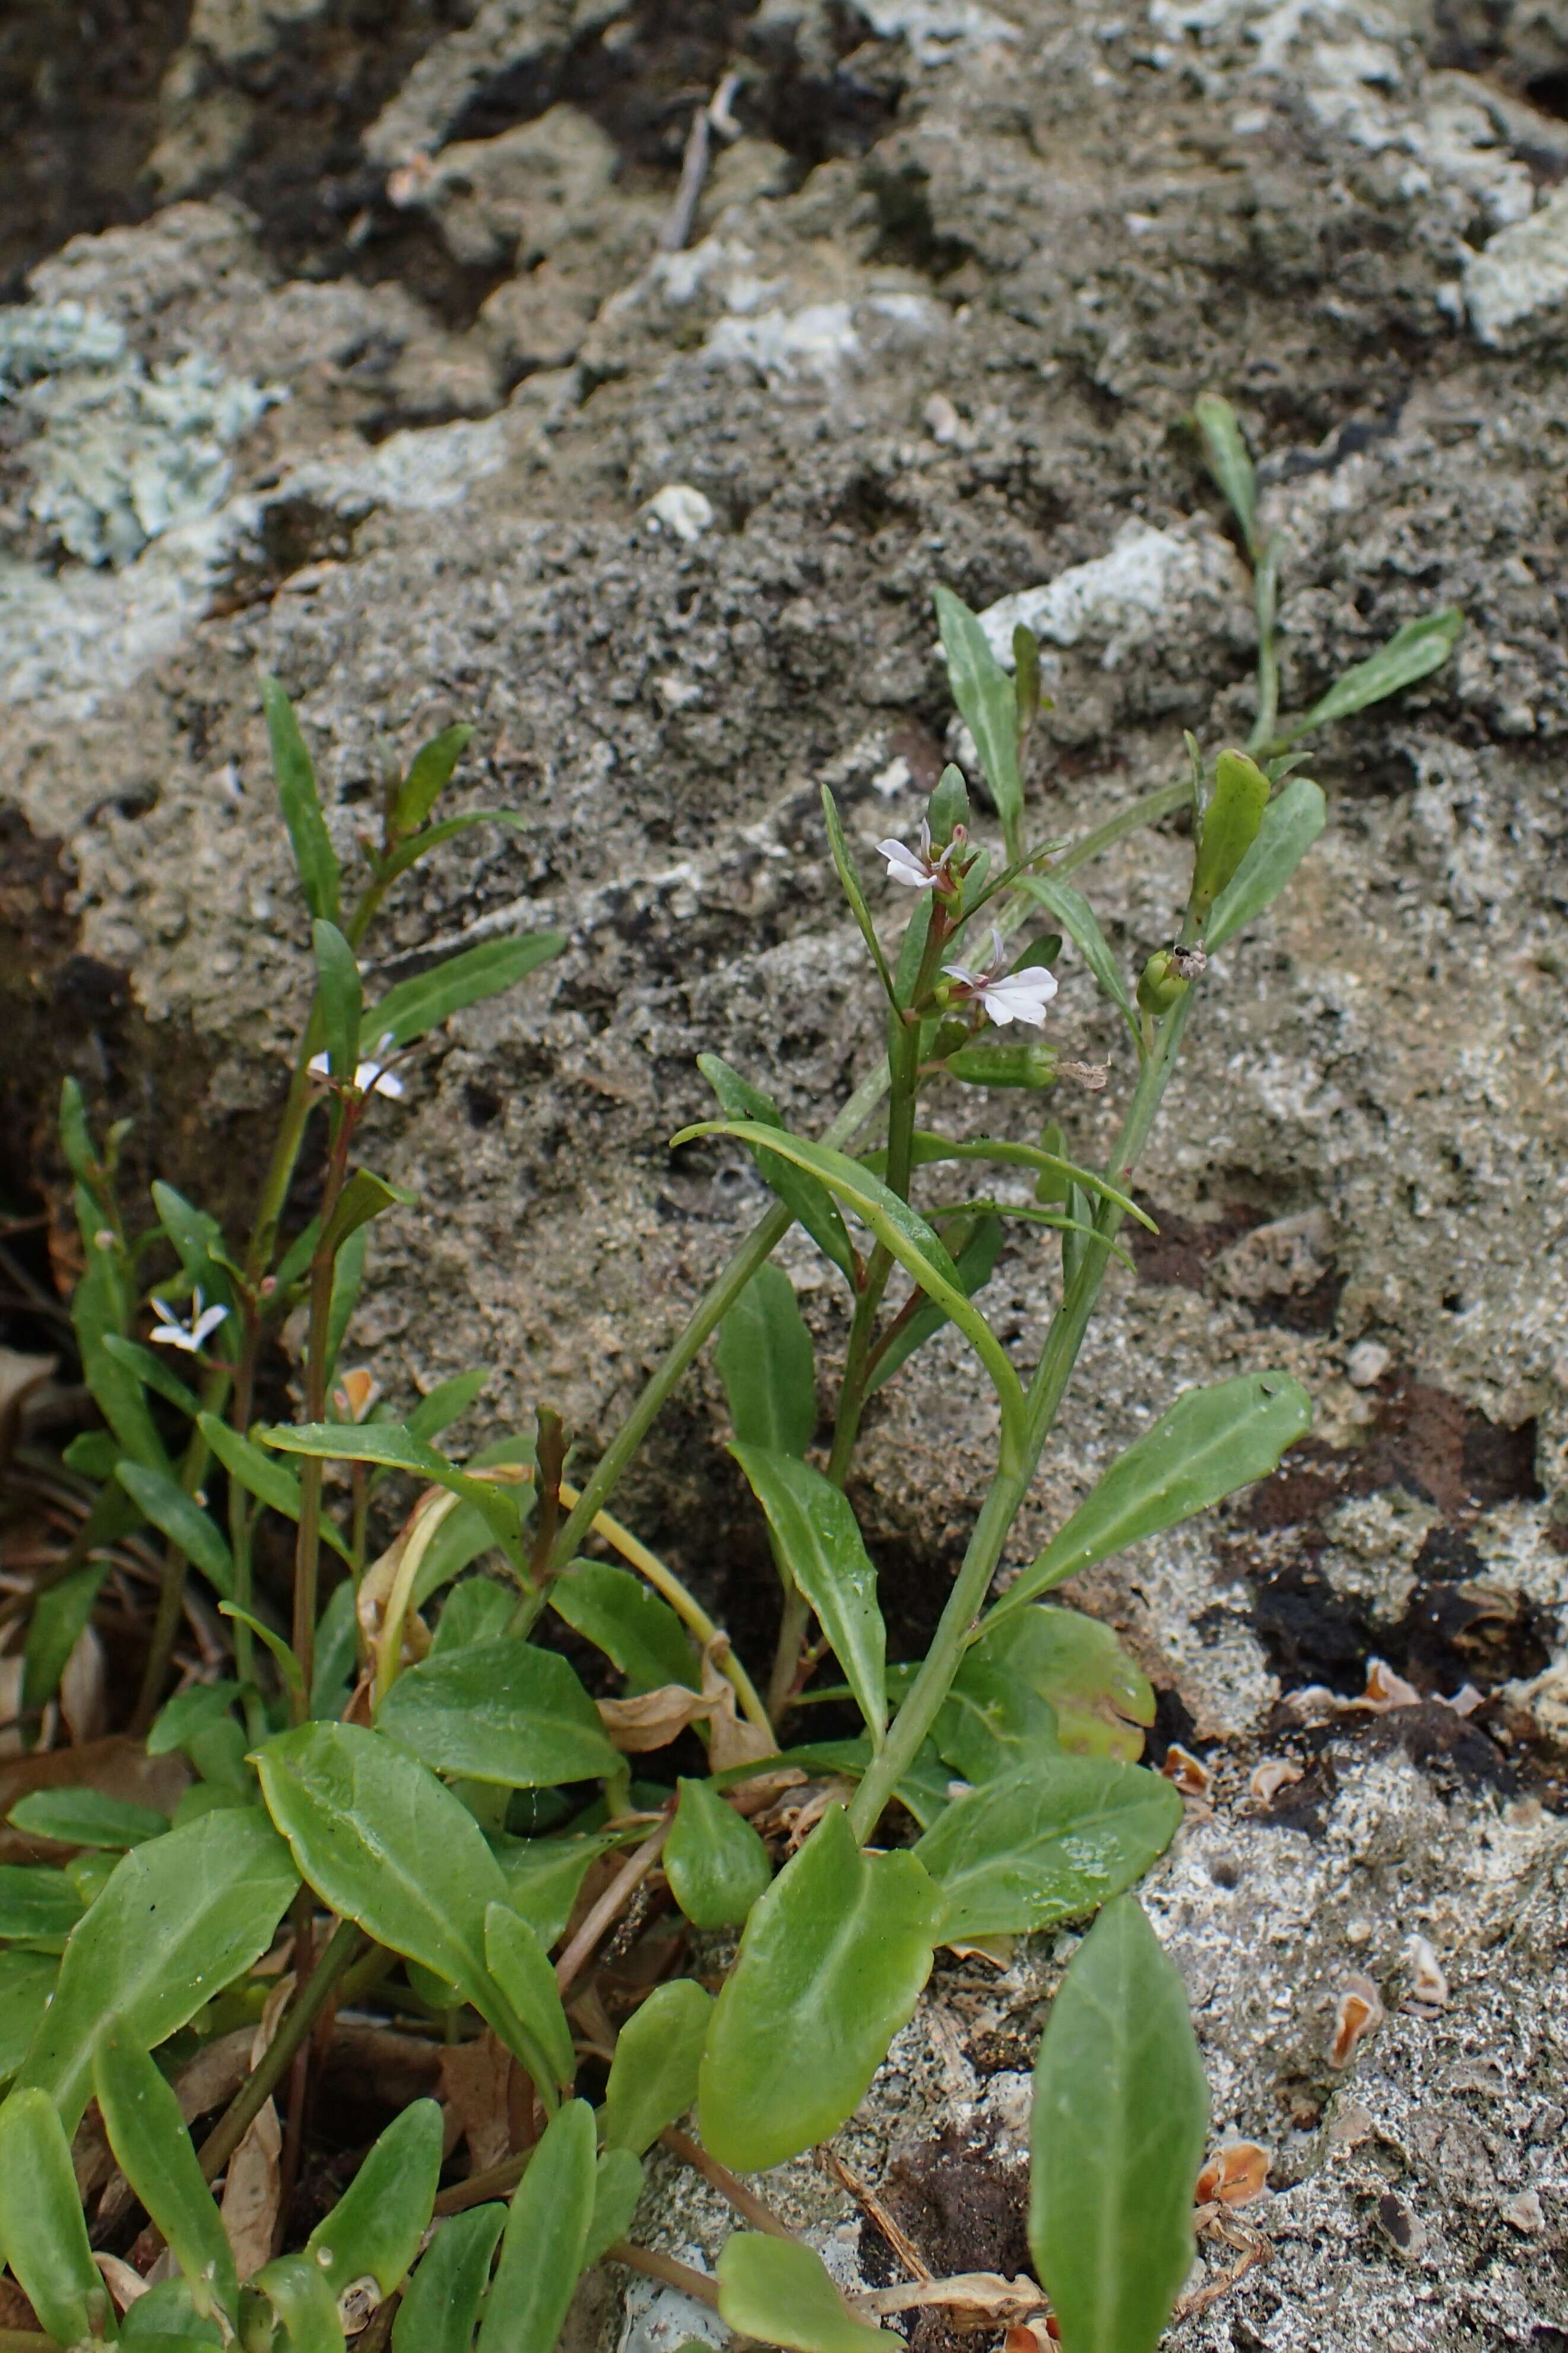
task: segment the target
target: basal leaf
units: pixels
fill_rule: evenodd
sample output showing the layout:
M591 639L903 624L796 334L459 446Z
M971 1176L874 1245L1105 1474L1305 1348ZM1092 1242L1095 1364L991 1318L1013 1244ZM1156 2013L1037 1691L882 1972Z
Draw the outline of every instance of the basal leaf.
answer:
M389 1032L397 1046L408 1045L456 1012L506 990L564 949L568 935L556 931L485 941L393 987L365 1016L364 1035L377 1042Z
M618 1772L621 1760L604 1731L597 1710L566 1660L514 1637L443 1651L404 1672L381 1703L376 1720L380 1729L439 1771L517 1788L589 1779Z
M506 2209L500 2203L480 2205L440 2221L431 2244L420 2260L398 2311L392 2335L393 2353L471 2353L473 2335L489 2280L490 2261L506 2220Z
M92 2257L67 2133L52 2101L39 2090L18 2087L0 2108L0 2249L46 2332L61 2346L92 2348L114 2337L109 2294Z
M610 1563L581 1559L550 1583L550 1605L563 1620L606 1654L636 1694L673 1683L700 1687L700 1662L694 1645L676 1612L637 1576Z
M1300 1384L1281 1371L1243 1376L1183 1394L1152 1428L1115 1460L1058 1534L996 1604L984 1621L989 1630L1039 1594L1131 1543L1182 1522L1272 1472L1283 1452L1311 1427L1312 1403Z
M496 2273L480 2327L477 2353L553 2353L584 2263L595 2198L596 2139L594 2112L585 2101L565 2103L546 2127L511 2202Z
M735 1444L731 1449L766 1514L775 1546L794 1584L811 1605L850 1684L875 1741L880 1742L887 1718L885 1627L877 1597L877 1577L847 1497L821 1473L793 1455L752 1445Z
M809 1447L817 1419L814 1347L797 1303L793 1284L782 1269L770 1262L760 1268L720 1325L713 1355L723 1383L737 1441L802 1457Z
M1012 1613L993 1633L984 1631L969 1653L969 1660L1001 1666L1012 1677L1026 1683L1052 1710L1062 1751L1070 1755L1113 1757L1134 1764L1142 1755L1144 1729L1154 1723L1157 1704L1152 1684L1107 1625L1065 1607L1038 1605Z
M1194 2259L1194 2189L1207 2128L1208 2095L1183 1983L1133 1898L1126 1895L1108 1905L1077 1952L1052 2005L1036 2067L1031 2137L1030 2242L1037 2275L1052 2301L1066 2353L1153 2353Z
M503 1874L510 1905L529 1924L547 1950L563 1935L589 1865L607 1849L608 1841L591 1835L529 1838L493 1833L489 1843Z
M234 1568L229 1546L210 1515L169 1472L123 1458L116 1465L116 1478L148 1521L162 1531L195 1567L199 1568L219 1594L226 1598L233 1592Z
M740 2336L798 2353L902 2353L904 2338L855 2317L817 2253L800 2241L751 2232L736 2232L725 2242L717 2265L720 2317Z
M721 2161L742 2171L763 2170L836 2132L857 2107L895 2034L911 2014L928 1974L943 1913L942 1897L917 1856L903 1852L872 1856L861 1852L842 1808L834 1805L752 1910L735 1966L719 1998L700 2070L699 2107L703 2142Z
M1343 674L1306 714L1288 723L1276 739L1278 744L1292 742L1306 732L1358 712L1431 674L1447 659L1463 630L1464 616L1458 607L1446 607L1402 625L1378 651Z
M939 1752L954 1771L972 1783L986 1782L1060 1753L1055 1711L1032 1687L1004 1665L968 1653L932 1725L931 1738Z
M488 1906L485 1922L485 1947L488 1968L539 2055L528 2066L547 2111L554 2106L558 2094L570 2091L577 2070L572 2035L552 1967L542 1942L530 1924L504 1901Z
M611 2146L600 2151L595 2170L594 2211L583 2258L584 2269L600 2260L611 2245L627 2236L644 2186L645 2169L641 2160L627 2148Z
M1040 1761L959 1796L922 1835L914 1851L947 1900L942 1933L947 1939L1038 1930L1088 1915L1136 1880L1169 1842L1182 1819L1182 1800L1172 1784L1139 1767L1066 1756Z
M697 2100L700 2063L715 2009L712 1998L691 1978L675 1978L657 1988L626 2022L618 2037L607 2084L601 2123L606 2143L641 2156L665 2128L684 2116Z
M58 1960L49 1952L0 1951L0 2086L14 2077L53 1995L58 1970Z
M0 1939L65 1937L82 1915L85 1905L63 1871L47 1865L0 1864ZM160 1817L160 1828L167 1827Z
M304 2251L320 2270L334 2298L341 2298L348 2286L368 2275L374 2278L382 2300L393 2294L408 2273L431 2219L442 2158L443 2116L438 2102L428 2098L414 2101L380 2134L341 2199L311 2232Z
M679 1782L679 1803L660 1860L680 1912L697 1927L707 1929L742 1926L753 1903L771 1882L773 1871L766 1845L752 1824L705 1782L683 1778Z
M169 1818L158 1810L110 1796L89 1787L62 1787L35 1790L20 1799L6 1817L15 1827L34 1837L48 1839L73 1845L126 1850L163 1835L169 1829Z
M92 2083L114 2158L156 2230L162 2234L193 2292L193 2307L202 2317L224 2314L231 2323L237 2317L238 2286L233 2253L219 2211L205 2179L174 2088L139 2041L111 2025L97 2044Z

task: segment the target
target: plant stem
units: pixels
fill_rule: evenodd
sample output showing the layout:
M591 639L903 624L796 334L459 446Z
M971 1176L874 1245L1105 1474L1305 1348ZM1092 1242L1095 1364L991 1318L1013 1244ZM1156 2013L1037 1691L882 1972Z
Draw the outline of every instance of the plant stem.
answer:
M327 1418L327 1356L336 1252L326 1246L326 1236L346 1178L348 1155L356 1121L345 1102L338 1123L321 1211L321 1240L311 1261L305 1408L305 1421L318 1425ZM290 1647L300 1672L299 1683L289 1696L295 1723L308 1719L313 1677L315 1631L319 1585L321 1510L325 1462L321 1456L306 1456L300 1470L300 1506L297 1535Z
M590 1912L554 1967L557 1985L563 1997L567 1993L601 1939L619 1915L637 1886L656 1863L671 1827L672 1818L662 1820L648 1839L634 1852Z
M354 1921L340 1920L327 1942L304 1988L299 1991L262 2058L198 2153L204 2177L210 2181L223 2170L300 2049L360 1945L361 1932Z
M717 2309L719 2298L718 2283L712 2276L674 2258L621 2241L606 2249L606 2259L614 2261Z

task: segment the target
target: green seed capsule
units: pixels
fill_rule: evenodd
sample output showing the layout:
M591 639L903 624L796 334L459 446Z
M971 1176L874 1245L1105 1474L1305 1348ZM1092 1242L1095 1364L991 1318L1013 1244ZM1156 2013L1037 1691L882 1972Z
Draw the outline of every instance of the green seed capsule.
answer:
M1055 1083L1058 1059L1057 1049L1044 1043L993 1046L976 1044L962 1048L948 1057L946 1067L951 1074L966 1083L994 1087L1042 1088Z
M1190 914L1200 929L1219 893L1231 880L1256 837L1270 796L1270 782L1258 764L1243 752L1222 752L1216 761L1215 791L1202 819L1190 903Z

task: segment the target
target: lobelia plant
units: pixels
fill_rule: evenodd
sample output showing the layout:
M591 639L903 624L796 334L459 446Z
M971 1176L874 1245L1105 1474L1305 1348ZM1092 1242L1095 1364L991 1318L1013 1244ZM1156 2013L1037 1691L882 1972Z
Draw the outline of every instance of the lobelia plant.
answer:
M38 1786L8 1819L68 1860L0 1866L0 2245L44 2332L0 2328L0 2348L241 2346L248 2353L551 2353L584 2271L607 2258L688 2289L741 2336L805 2353L897 2346L887 2316L944 2305L960 2324L1058 2334L1068 2353L1149 2353L1191 2267L1207 2098L1180 1979L1129 1893L1180 1824L1178 1790L1139 1763L1153 1692L1106 1628L1045 1598L1068 1577L1263 1477L1310 1422L1308 1397L1285 1372L1255 1373L1178 1396L1000 1594L993 1587L1127 1219L1152 1225L1131 1189L1215 952L1283 891L1325 820L1293 744L1435 669L1458 635L1453 612L1405 627L1297 721L1279 724L1274 625L1279 542L1259 540L1253 469L1228 406L1207 396L1195 419L1255 574L1258 717L1247 749L1189 754L1189 774L1065 844L1025 842L1025 749L1042 696L1033 638L1001 649L955 596L936 592L946 668L1001 836L983 845L962 770L945 769L914 841L881 844L888 880L912 913L887 949L830 793L822 794L826 848L885 997L885 1053L819 1137L791 1132L769 1096L715 1056L700 1060L719 1113L673 1139L744 1145L774 1203L700 1301L620 1430L578 1487L559 1416L458 1462L436 1442L484 1389L482 1368L442 1383L399 1421L342 1355L375 1219L406 1196L358 1157L405 1052L455 1011L519 982L566 944L556 932L484 943L367 1000L361 951L396 879L484 813L434 818L470 731L449 728L386 790L380 842L351 906L295 716L276 683L263 689L280 800L312 929L315 991L252 1227L242 1242L163 1181L139 1230L121 1201L121 1124L98 1145L70 1082L60 1117L85 1266L70 1304L84 1378L102 1419L55 1463L16 1448L10 1480L76 1520L72 1540L5 1616L26 1616L21 1709L33 1728L49 1710L111 1571L153 1580L157 1596L133 1731L191 1776L171 1815L91 1787ZM1055 1996L1037 2068L1030 2225L1036 2278L922 2280L848 2298L745 2180L838 2133L917 2003L936 1952L1098 1916ZM889 1663L876 1571L846 1491L867 1404L947 1324L965 1341L997 1406L996 1461L947 1604L924 1658ZM781 1588L774 1657L743 1662L698 1598L607 1507L661 1406L710 1339ZM322 2059L347 2010L434 2031L469 2064L465 2099L406 2105L329 2197L298 2195ZM1075 1074L1043 1032L1065 939L1125 1022L1131 1086L1106 1166L1078 1160L1054 1115L1028 1141L990 1131L986 1103L1053 1105ZM1130 978L1074 880L1116 841L1191 801L1194 862L1184 922ZM629 2237L655 2142L719 2187L740 2223L710 2277ZM1021 1370L979 1303L1011 1221L1039 1228L1059 1259L1060 1295L1033 1366ZM797 1222L843 1279L848 1325L829 1444L818 1460L815 1345L774 1250ZM300 1420L260 1423L257 1398L287 1318L302 1319ZM696 1931L740 1931L723 1964L645 1936L670 1905ZM286 1238L290 1188L313 1125L324 1166L316 1214ZM554 1620L602 1656L619 1695L597 1701L548 1636ZM796 1718L826 1702L858 1714L854 1737L797 1738ZM414 1482L414 1505L374 1558L369 1534L394 1480ZM290 1524L291 1578L261 1574ZM174 1667L187 1615L201 1633L198 1662Z

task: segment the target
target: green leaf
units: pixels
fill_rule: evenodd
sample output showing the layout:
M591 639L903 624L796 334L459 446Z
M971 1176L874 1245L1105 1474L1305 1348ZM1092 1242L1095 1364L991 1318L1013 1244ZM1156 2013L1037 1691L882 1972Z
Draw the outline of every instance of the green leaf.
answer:
M732 2234L722 2248L717 2266L720 2317L741 2337L801 2353L902 2353L904 2338L855 2317L818 2254L801 2241L744 2232Z
M873 1395L910 1356L949 1322L942 1308L926 1299L905 1324L893 1330L888 1343L875 1355L865 1394ZM976 1222L967 1240L955 1252L954 1264L962 1285L967 1296L973 1297L991 1277L1003 1246L1005 1232L999 1218L984 1216Z
M317 1002L327 1043L328 1068L332 1078L344 1084L353 1084L359 1062L363 991L357 958L345 937L333 923L317 919L312 927L312 942L318 977Z
M355 1667L358 1651L358 1630L354 1585L353 1579L344 1579L334 1590L318 1620L310 1704L311 1717L335 1716L341 1714L344 1692Z
M69 1075L61 1082L58 1131L61 1151L77 1182L90 1187L100 1176L80 1083Z
M1136 1037L1141 1032L1137 1014L1127 982L1087 898L1071 884L1046 875L1024 875L1019 884L1029 897L1047 909L1056 923L1071 938L1100 989L1118 1007Z
M1215 950L1260 914L1283 890L1326 824L1326 803L1321 787L1313 780L1299 776L1289 779L1266 809L1255 840L1211 913L1205 934L1208 947Z
M217 2323L202 2317L195 2312L188 2285L183 2279L171 2279L156 2284L137 2297L121 2319L120 2344L138 2348L138 2353L190 2353L193 2347L210 2348L210 2353L221 2353L226 2341Z
M61 1459L67 1468L80 1476L96 1483L112 1479L114 1467L120 1452L120 1444L111 1430L94 1429L78 1432L63 1449Z
M9 2081L16 2073L53 1995L59 1967L54 1955L23 1950L0 1952L0 2085Z
M927 820L931 828L933 846L939 850L946 848L958 826L969 827L971 817L968 791L962 769L950 762L942 771L927 806Z
M602 2258L611 2245L625 2238L629 2230L644 2187L645 2172L641 2160L627 2148L611 2146L599 2152L595 2172L594 2211L583 2257L584 2270Z
M39 1789L21 1799L6 1817L13 1826L31 1836L75 1845L116 1850L131 1849L168 1832L169 1818L162 1812L104 1794L87 1786Z
M112 2340L115 2335L108 2291L93 2260L67 2136L52 2101L40 2090L22 2088L13 2092L0 2110L0 2249L47 2333L63 2346L84 2348Z
M697 2101L700 2064L715 2009L711 1997L691 1978L675 1978L657 1988L626 2022L616 2042L601 2119L605 2142L641 2156L665 2128L685 2115Z
M1169 1842L1182 1819L1182 1800L1172 1784L1143 1768L1104 1760L1063 1757L1041 1761L957 1797L913 1849L948 1900L942 1933L948 1938L1031 1932L1084 1916L1136 1880Z
M86 1907L63 1871L50 1865L0 1865L0 1939L66 1937ZM162 1818L158 1819L160 1830L168 1827Z
M894 992L897 1003L907 1008L912 1002L929 940L932 904L932 893L922 892L918 895L913 912L908 920L900 943L897 965L894 973Z
M490 1538L520 1570L522 1567L519 1503L504 1487L468 1473L410 1432L395 1423L370 1423L357 1428L344 1423L262 1426L258 1434L267 1445L287 1451L339 1460L367 1461L384 1468L404 1470L462 1497L480 1514L490 1533Z
M792 1455L737 1443L731 1448L766 1514L779 1555L796 1588L812 1606L852 1689L875 1742L880 1743L887 1719L885 1627L877 1597L877 1576L847 1496L820 1472Z
M396 796L392 811L393 829L399 834L411 834L423 826L451 777L458 760L475 733L472 724L459 723L447 728L418 748Z
M219 1222L208 1213L198 1208L164 1180L154 1180L150 1191L163 1228L174 1250L184 1273L193 1289L201 1289L208 1303L232 1302L232 1286L225 1265L224 1235Z
M1343 674L1305 714L1288 723L1276 738L1276 746L1291 743L1309 731L1358 712L1431 674L1447 659L1466 626L1461 610L1449 607L1402 625L1378 651Z
M496 1902L487 1908L484 1929L486 1958L489 1972L527 2034L535 2056L524 2059L547 2111L555 2107L557 2094L570 2092L577 2070L572 2034L557 1986L555 1975L542 1942L530 1924L507 1902Z
M773 1875L767 1848L754 1827L706 1782L681 1778L677 1811L660 1860L680 1912L698 1928L708 1929L741 1926Z
M1272 1472L1283 1452L1311 1427L1312 1402L1300 1383L1283 1372L1268 1371L1185 1391L1156 1423L1112 1462L1064 1527L996 1604L984 1621L987 1631L1038 1595L1128 1545L1182 1522Z
M269 676L262 681L261 696L269 735L277 787L306 902L312 916L336 923L340 912L340 872L321 810L313 767L290 702L280 684Z
M942 1926L942 1897L917 1855L902 1852L872 1856L861 1852L842 1808L834 1805L752 1910L732 1972L723 1986L710 2031L700 2073L699 2108L703 2142L721 2162L745 2172L763 2170L833 2135L854 2112L895 2034L910 2016L930 1970L932 1948Z
M558 932L485 941L393 987L366 1016L365 1034L377 1041L390 1032L397 1047L408 1045L456 1012L511 987L566 947L567 934Z
M892 975L874 925L845 835L836 801L830 789L825 783L820 791L830 854L844 893L889 1001L896 1006L899 1001Z
M439 1771L511 1788L544 1787L616 1774L622 1760L605 1733L596 1709L567 1660L513 1637L444 1651L406 1670L393 1685L377 1711L378 1728Z
M338 1257L352 1236L392 1207L415 1205L420 1197L412 1189L393 1184L363 1166L353 1173L343 1187L321 1239L321 1247L329 1258ZM338 1343L353 1306L336 1320ZM329 1347L329 1358L336 1356L335 1343Z
M151 1348L114 1332L104 1334L101 1347L113 1361L193 1419L200 1409L195 1395Z
M162 1531L186 1558L205 1576L220 1595L230 1596L234 1587L233 1555L215 1522L170 1472L123 1458L116 1466L116 1478L148 1521Z
M204 1411L197 1416L197 1427L215 1458L239 1484L268 1507L297 1523L300 1509L300 1482L286 1465L213 1413ZM349 1548L329 1519L321 1519L321 1539L346 1560L351 1557Z
M1194 2258L1194 2188L1205 2147L1209 2099L1182 1980L1131 1896L1109 1905L1078 1951L1052 2005L1034 2073L1029 2238L1036 2272L1058 2316L1066 2353L1152 2353Z
M258 1767L268 1809L293 1851L300 1873L333 1912L354 1920L375 1941L414 1960L455 1988L482 2013L526 2065L521 2025L493 1983L485 1958L484 1924L488 1907L507 1896L503 1875L471 1813L421 1762L379 1733L337 1723L316 1722L273 1738L258 1753Z
M239 1695L239 1685L226 1678L211 1683L194 1683L170 1699L159 1712L146 1736L145 1745L148 1755L162 1755L183 1749L195 1735L211 1725L227 1719L229 1708Z
M1122 1648L1110 1628L1065 1606L1032 1606L1012 1615L994 1634L984 1630L968 1655L971 1661L1003 1667L1009 1675L1025 1683L1053 1710L1061 1750L1076 1756L1111 1757L1135 1764L1143 1753L1143 1729L1154 1723L1157 1704L1152 1683Z
M56 1694L69 1657L91 1617L99 1593L109 1573L109 1561L100 1558L36 1595L29 1618L24 1653L21 1701L23 1710L40 1709ZM123 1525L139 1525L141 1517L119 1486L111 1483L96 1497L84 1529L96 1534L100 1542L113 1540L102 1534L106 1523L113 1518L116 1504L123 1508Z
M771 1262L761 1267L720 1324L713 1356L724 1386L735 1437L740 1442L803 1457L811 1442L817 1417L814 1348L788 1275Z
M378 2137L341 2200L312 2231L305 2248L336 2300L356 2281L374 2276L382 2301L394 2293L406 2276L431 2220L442 2159L443 2116L437 2101L424 2097L405 2107Z
M393 2353L469 2353L489 2278L490 2261L506 2220L506 2209L500 2203L487 2203L441 2221L430 2245L419 2262L398 2311L392 2336Z
M490 1844L506 1883L507 1898L514 1910L531 1926L542 1946L549 1949L563 1934L590 1863L606 1850L608 1841L591 1836L547 1838L511 1837L503 1832L492 1835Z
M564 2103L542 2137L510 2206L498 2265L479 2331L477 2353L553 2353L582 2271L595 2207L596 2140L594 2111L584 2101Z
M989 790L1006 834L1012 835L1023 817L1023 796L1017 753L1017 717L1013 681L993 654L983 626L974 614L951 591L940 586L933 594L952 699L976 745Z
M418 862L433 849L482 824L496 824L512 831L529 830L529 820L519 812L500 809L470 811L445 819L398 843L378 867L378 877L384 887Z
M1231 404L1219 395L1205 393L1194 402L1194 421L1201 434L1207 468L1237 518L1249 556L1257 552L1257 487L1255 469Z
M91 2064L97 2042L111 2021L152 2051L189 2021L202 2006L253 1965L265 1950L299 1882L286 1849L258 1807L215 1812L124 1854L67 1944L56 1995L24 2059L17 2080L50 2093L68 2130L74 2131L89 2094Z
M489 1366L472 1366L437 1384L424 1396L407 1418L405 1426L413 1437L429 1442L463 1415L486 1388L491 1376Z
M121 1334L126 1312L119 1278L107 1255L89 1244L86 1268L71 1296L70 1312L87 1384L98 1407L126 1453L138 1462L168 1472L167 1457L153 1424L141 1378L106 1351L104 1342L110 1334Z
M258 2272L246 2293L242 2334L244 2342L293 2353L343 2353L345 2337L332 2292L317 2266L301 2253L277 2257ZM272 2326L257 2329L249 2319L259 2300Z
M442 1607L432 1642L431 1655L439 1655L479 1642L500 1640L505 1634L516 1599L515 1590L482 1575L457 1586ZM489 1533L481 1530L482 1535L487 1545Z
M1223 751L1216 760L1215 786L1198 825L1198 843L1189 902L1189 916L1201 931L1220 892L1231 881L1257 838L1270 798L1270 782L1262 769L1245 752Z
M1005 1139L985 1137L958 1141L931 1132L916 1130L913 1140L913 1160L916 1166L955 1161L975 1160L1058 1173L1111 1203L1152 1232L1158 1231L1157 1223L1131 1198L1098 1175L1043 1148Z
M967 1781L977 1783L992 1780L1060 1753L1055 1712L1029 1685L1003 1666L968 1653L933 1724L931 1737L941 1756Z
M858 1282L856 1254L837 1202L824 1185L776 1154L754 1147L758 1175L843 1274L854 1289ZM707 1054L698 1057L698 1066L728 1117L783 1129L784 1124L772 1097L752 1086L717 1056Z
M565 1622L605 1652L627 1681L633 1692L647 1691L673 1682L699 1689L701 1665L695 1647L675 1611L634 1574L608 1563L581 1559L550 1583L550 1605Z
M1002 1405L1005 1427L1018 1422L1023 1411L1022 1392L1014 1368L982 1315L970 1304L948 1251L927 1223L864 1166L830 1147L748 1121L702 1123L672 1139L676 1145L710 1133L730 1134L754 1149L766 1149L816 1176L862 1219L926 1294L937 1302L970 1342L991 1377Z
M368 1220L356 1225L341 1242L333 1242L334 1259L323 1360L330 1395L342 1345L363 1288L370 1237ZM404 1198L401 1188L386 1188L396 1192L400 1200ZM410 1194L405 1206L416 1198Z
M113 2156L156 2230L162 2234L193 2292L193 2306L199 2315L215 2317L221 2311L231 2322L237 2316L238 2285L234 2258L225 2227L200 2166L174 2091L148 2052L128 2032L111 2026L100 2041L93 2061L93 2086Z

